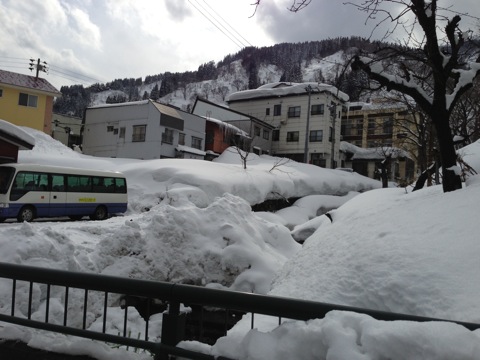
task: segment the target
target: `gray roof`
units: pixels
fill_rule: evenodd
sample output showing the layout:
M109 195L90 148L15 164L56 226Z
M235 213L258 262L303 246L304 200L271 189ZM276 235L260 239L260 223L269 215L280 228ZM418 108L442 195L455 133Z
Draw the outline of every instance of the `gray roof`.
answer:
M51 84L46 80L42 78L36 78L33 76L16 73L3 70L0 70L0 85L12 86L19 88L23 88L40 92L47 93L51 96L57 97L61 96L61 92L60 92Z

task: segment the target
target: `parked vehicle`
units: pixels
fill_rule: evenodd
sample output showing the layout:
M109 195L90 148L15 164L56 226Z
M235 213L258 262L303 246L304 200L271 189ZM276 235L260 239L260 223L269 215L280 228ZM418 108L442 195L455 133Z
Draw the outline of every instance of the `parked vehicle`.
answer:
M49 217L60 217L67 216L75 220L88 216L94 220L104 220L111 214L124 213L127 209L128 198L127 191L127 184L124 175L118 172L80 169L55 166L49 166L34 164L20 164L13 163L0 165L0 221L10 218L15 218L20 222L25 221L29 222L36 218Z

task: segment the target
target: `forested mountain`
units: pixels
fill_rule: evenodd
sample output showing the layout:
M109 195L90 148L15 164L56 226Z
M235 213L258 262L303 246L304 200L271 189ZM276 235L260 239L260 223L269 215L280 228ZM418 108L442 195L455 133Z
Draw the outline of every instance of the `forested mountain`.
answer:
M197 95L223 102L228 94L236 91L256 88L265 83L276 81L286 81L291 82L314 81L329 83L336 85L354 100L358 98L358 88L356 84L365 80L348 70L344 71L344 65L354 51L361 49L369 52L374 50L381 44L357 37L342 38L296 43L283 43L268 47L247 47L235 54L230 54L216 64L212 61L200 65L196 71L176 72L166 72L135 79L131 78L117 79L104 84L94 84L88 87L82 85L64 86L60 89L62 97L57 99L54 105L54 112L82 117L85 108L96 104L134 101L149 98L178 106L188 110Z

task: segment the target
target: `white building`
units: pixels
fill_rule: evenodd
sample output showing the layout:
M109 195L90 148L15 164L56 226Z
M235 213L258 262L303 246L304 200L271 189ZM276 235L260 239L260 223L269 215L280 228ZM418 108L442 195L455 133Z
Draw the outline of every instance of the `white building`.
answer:
M204 147L205 141L205 119L174 107L158 103L151 100L101 105L87 108L85 112L84 126L83 153L94 156L145 159L172 158L184 158L203 159L205 155Z
M336 167L339 160L339 152L342 105L348 101L348 96L333 86L324 84L313 83L290 83L280 82L261 86L257 89L241 91L232 94L226 99L230 108L236 111L253 116L274 127L272 135L272 155L287 157L300 162L306 162L324 167Z

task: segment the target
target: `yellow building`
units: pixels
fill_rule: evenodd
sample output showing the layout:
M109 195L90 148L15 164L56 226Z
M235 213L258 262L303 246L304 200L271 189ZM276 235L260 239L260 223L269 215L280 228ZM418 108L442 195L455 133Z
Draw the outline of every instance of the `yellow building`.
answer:
M19 126L24 126L36 129L44 132L50 135L51 131L53 104L54 97L62 96L60 92L46 80L38 77L20 74L8 71L0 70L0 118L13 124Z

